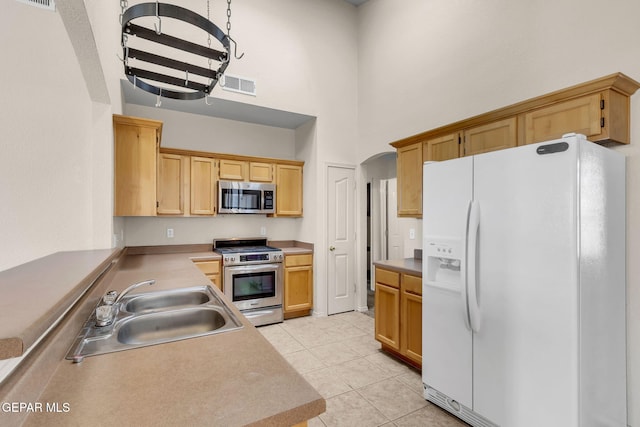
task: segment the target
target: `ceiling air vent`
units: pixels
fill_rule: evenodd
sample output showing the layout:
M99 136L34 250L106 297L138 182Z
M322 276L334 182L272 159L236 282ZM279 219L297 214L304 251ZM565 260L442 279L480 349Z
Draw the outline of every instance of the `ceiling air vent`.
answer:
M256 84L255 80L248 79L230 75L225 73L223 76L222 88L225 90L249 95L256 96Z
M18 1L18 2L34 6L40 8L55 11L55 1L53 0L15 0Z

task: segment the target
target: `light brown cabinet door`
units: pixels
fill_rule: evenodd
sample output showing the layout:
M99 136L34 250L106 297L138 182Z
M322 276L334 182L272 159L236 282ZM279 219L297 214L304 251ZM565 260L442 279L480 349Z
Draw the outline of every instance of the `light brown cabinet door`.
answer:
M428 140L423 143L423 161L443 161L460 157L460 140L458 132L429 140Z
M398 216L421 217L422 213L422 169L423 165L422 142L397 149L397 188Z
M216 201L216 193L215 160L211 158L195 157L191 157L191 184L190 195L191 201L190 205L192 215L213 215L217 212L215 211Z
M284 293L284 310L285 314L295 311L308 310L312 309L313 303L313 271L312 266L302 266L285 268Z
M400 350L403 355L415 362L422 365L422 296L407 291L403 286L403 291L401 297L401 346ZM403 276L403 283L405 278L407 276Z
M164 215L180 215L184 214L184 205L183 182L184 171L183 164L183 156L164 153L158 154L158 165L157 200L158 200L157 213Z
M564 134L572 132L584 134L589 138L598 136L602 132L601 121L601 97L600 93L590 95L559 103L525 114L525 143L528 144L560 138Z
M292 165L276 164L276 216L290 216L294 217L303 215L303 171L301 166Z
M141 120L137 123L134 119L114 115L114 216L156 216L156 184L157 180L156 159L161 123Z
M248 162L244 161L224 159L220 159L219 164L219 174L221 180L234 180L243 181L248 178Z
M375 294L375 337L378 341L396 351L400 350L400 290L375 281Z
M273 164L268 163L254 162L249 162L249 180L253 182L260 182L273 183Z
M506 119L471 128L464 131L463 144L463 151L462 155L468 156L513 147L517 146L517 117L512 117Z

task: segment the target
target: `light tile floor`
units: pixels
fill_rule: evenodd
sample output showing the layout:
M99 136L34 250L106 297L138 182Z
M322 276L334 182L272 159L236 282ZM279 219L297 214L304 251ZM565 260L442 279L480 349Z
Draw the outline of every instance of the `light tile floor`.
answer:
M359 427L374 426L419 426L452 427L468 425L423 399L421 376L419 372L380 350L380 345L374 338L374 319L364 313L350 312L321 318L309 317L287 320L283 323L260 327L259 330L272 344L307 380L327 401L327 411L309 422L309 427L355 426Z

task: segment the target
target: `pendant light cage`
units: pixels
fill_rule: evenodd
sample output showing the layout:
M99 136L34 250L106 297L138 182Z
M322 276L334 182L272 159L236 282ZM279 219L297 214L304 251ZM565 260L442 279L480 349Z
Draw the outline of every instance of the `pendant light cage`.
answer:
M194 100L208 96L221 78L229 64L230 56L230 38L220 28L203 16L179 6L165 3L154 2L137 4L124 10L121 16L123 60L124 70L128 80L136 87L161 97L184 100ZM206 31L208 46L192 42L185 39L194 35L194 28ZM211 35L221 44L220 50L211 48ZM170 35L164 32L168 26L179 35Z

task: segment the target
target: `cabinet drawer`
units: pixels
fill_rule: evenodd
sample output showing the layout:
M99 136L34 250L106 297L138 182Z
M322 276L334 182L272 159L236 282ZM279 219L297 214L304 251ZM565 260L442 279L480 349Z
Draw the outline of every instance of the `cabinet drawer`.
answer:
M375 273L375 281L392 287L399 288L399 283L400 275L399 273L379 268L376 268Z
M422 295L422 278L420 277L406 274L402 274L402 286L404 291L418 295Z
M211 275L218 274L220 270L220 261L197 261L199 262L195 262L196 266L205 274L207 275Z
M285 267L291 267L307 265L312 265L313 254L299 254L297 255L285 255Z

